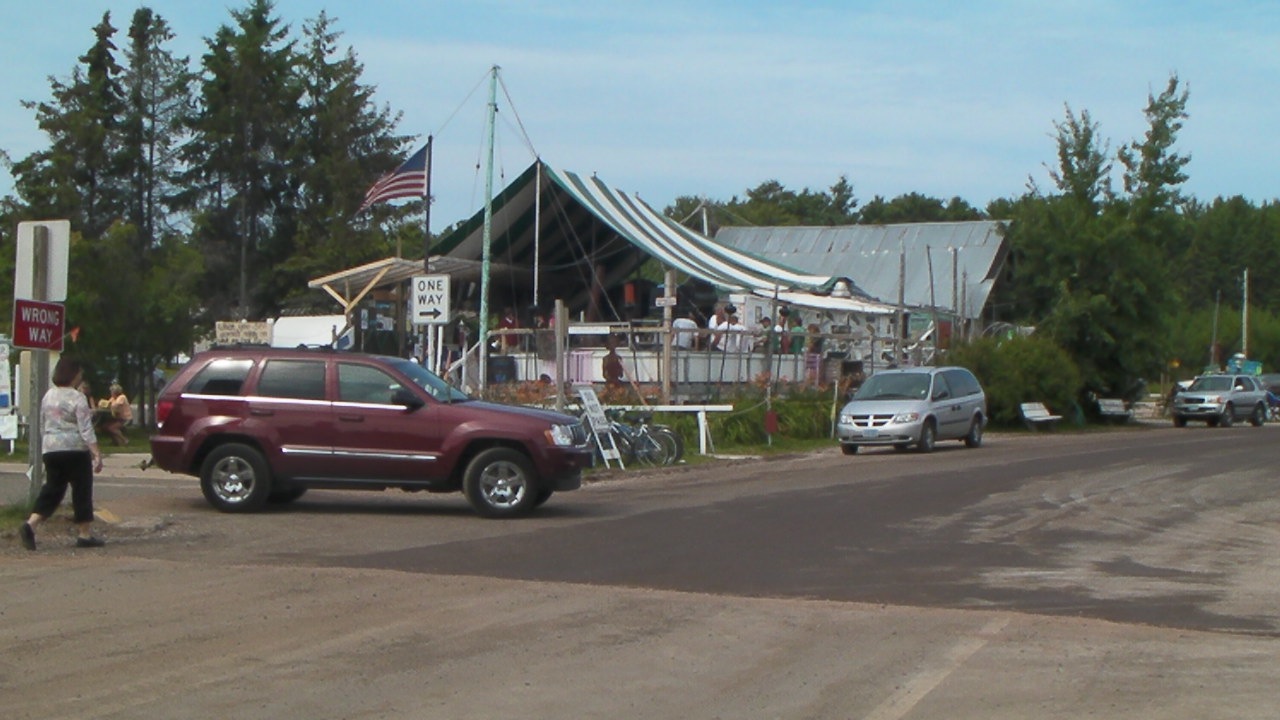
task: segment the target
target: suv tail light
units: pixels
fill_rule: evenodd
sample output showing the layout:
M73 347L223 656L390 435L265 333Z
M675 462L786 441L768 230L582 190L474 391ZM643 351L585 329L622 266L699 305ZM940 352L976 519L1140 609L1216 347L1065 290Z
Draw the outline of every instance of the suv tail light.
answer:
M158 426L163 426L167 418L174 406L174 402L171 400L160 400L156 406L156 417Z

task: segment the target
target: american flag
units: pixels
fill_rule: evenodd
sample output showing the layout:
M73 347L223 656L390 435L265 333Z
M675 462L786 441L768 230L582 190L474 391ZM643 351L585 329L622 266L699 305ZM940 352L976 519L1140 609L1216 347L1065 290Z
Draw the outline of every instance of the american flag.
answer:
M427 146L424 146L393 172L382 177L368 190L358 213L376 203L398 198L425 197L426 193L427 167L426 169Z

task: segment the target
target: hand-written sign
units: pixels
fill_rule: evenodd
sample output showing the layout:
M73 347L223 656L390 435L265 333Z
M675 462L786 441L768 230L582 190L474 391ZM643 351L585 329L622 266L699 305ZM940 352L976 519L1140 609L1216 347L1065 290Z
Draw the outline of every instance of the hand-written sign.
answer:
M254 344L269 345L271 338L271 324L264 322L245 322L217 321L215 325L215 331L216 343L220 345L247 344Z

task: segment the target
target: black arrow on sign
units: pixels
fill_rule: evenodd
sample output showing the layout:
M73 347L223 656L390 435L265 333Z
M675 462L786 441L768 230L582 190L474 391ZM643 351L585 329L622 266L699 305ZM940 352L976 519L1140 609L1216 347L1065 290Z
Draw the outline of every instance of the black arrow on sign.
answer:
M442 313L440 309L436 308L429 311L419 313L420 316L428 316L434 319L439 317Z

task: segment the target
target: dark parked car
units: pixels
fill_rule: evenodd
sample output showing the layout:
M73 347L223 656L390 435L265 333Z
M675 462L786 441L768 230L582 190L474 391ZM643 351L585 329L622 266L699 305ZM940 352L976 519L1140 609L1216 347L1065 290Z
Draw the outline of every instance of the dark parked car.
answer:
M1210 374L1199 376L1186 388L1177 393L1174 398L1171 413L1175 427L1184 427L1188 420L1205 421L1207 425L1228 427L1239 419L1248 419L1254 427L1263 425L1268 416L1266 390L1257 379L1248 374Z
M549 411L474 400L411 360L322 350L239 347L198 353L165 387L157 401L158 430L151 440L154 464L168 471L198 476L204 496L216 509L229 512L258 510L269 502L290 502L311 488L463 492L476 511L487 518L525 515L557 492L577 489L593 457L587 434L579 419Z

